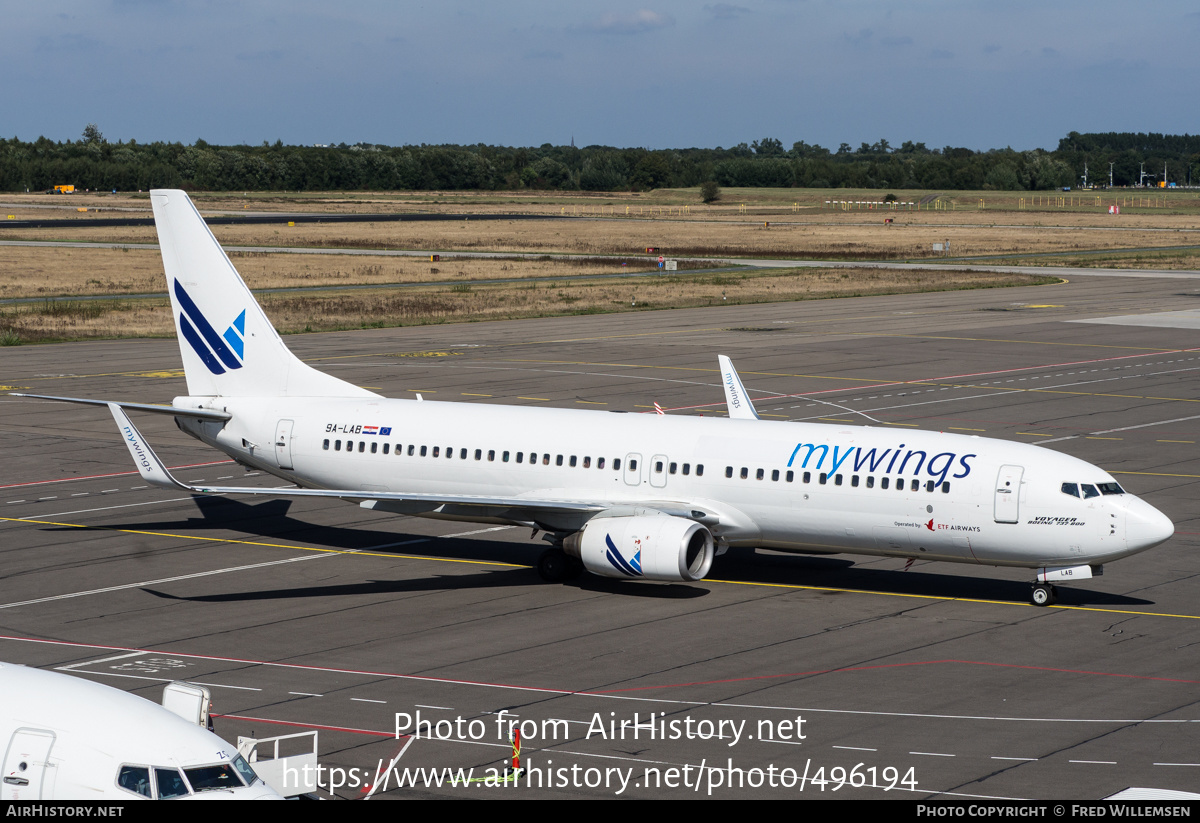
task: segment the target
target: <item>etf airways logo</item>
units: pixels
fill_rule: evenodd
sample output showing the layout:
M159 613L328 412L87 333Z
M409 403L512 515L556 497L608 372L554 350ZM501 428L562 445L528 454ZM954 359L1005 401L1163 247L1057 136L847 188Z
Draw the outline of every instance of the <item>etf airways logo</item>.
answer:
M610 535L606 535L606 542L608 549L606 553L606 558L612 566L624 574L631 577L639 577L643 576L641 565L641 540L636 538L634 540L637 550L631 560L626 560L617 548L612 540Z
M221 336L216 331L177 278L174 282L174 293L180 307L179 326L181 334L209 370L214 376L243 367L246 310L242 311Z
M981 532L980 526L975 526L953 525L945 523L936 523L932 518L924 524L927 529L931 531L941 531L945 530L969 532Z

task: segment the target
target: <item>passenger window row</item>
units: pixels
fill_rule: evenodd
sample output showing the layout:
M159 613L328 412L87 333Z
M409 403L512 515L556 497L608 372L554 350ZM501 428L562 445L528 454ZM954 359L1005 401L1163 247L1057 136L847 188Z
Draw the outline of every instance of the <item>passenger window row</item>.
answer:
M518 452L475 449L473 453L474 460L535 465L539 463L544 466L560 466L603 469L609 465L613 471L621 471L621 458L614 458L610 461L603 457L568 455L533 452ZM393 452L392 443L362 440L356 441L325 438L322 445L323 450L339 452L376 453L413 456L454 459L455 448L410 444L406 446L395 443ZM693 471L693 464L656 461L654 467L655 473L681 474L688 477ZM461 447L458 452L458 459L465 460L470 458L470 450ZM702 476L704 467L697 463L694 468L696 476ZM630 460L629 470L637 470L637 460Z
M876 478L872 475L861 477L855 474L849 476L849 486L856 488L862 486L869 489L876 487ZM922 485L921 481L914 478L910 480L907 490L905 478L897 477L894 483L894 488L899 491L919 491ZM950 484L947 480L940 483L934 480L924 481L925 492L934 492L939 488L944 493L949 493ZM829 473L817 473L817 481L818 485L828 485L831 479ZM803 471L800 477L801 484L810 484L813 479L813 472ZM844 486L846 475L836 474L831 477L834 486ZM891 477L879 477L879 489L888 489L891 484ZM784 482L791 483L796 479L795 472L789 470L782 474ZM754 472L754 478L761 481L766 479L766 470L758 467ZM741 467L738 475L742 480L749 479L751 470L747 467ZM770 480L777 483L781 478L781 471L776 469L770 471ZM726 478L734 478L734 466L727 466L725 472Z

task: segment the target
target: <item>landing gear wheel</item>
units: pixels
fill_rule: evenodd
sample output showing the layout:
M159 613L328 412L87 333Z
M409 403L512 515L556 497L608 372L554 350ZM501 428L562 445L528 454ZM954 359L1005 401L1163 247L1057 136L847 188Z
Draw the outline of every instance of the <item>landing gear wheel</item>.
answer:
M1034 605L1041 606L1046 606L1053 605L1056 601L1056 592L1053 586L1045 584L1035 584L1033 588L1031 598Z
M568 557L560 548L549 548L544 551L539 558L537 568L539 574L543 580L554 583L562 582L571 576L572 566L570 562L572 558Z

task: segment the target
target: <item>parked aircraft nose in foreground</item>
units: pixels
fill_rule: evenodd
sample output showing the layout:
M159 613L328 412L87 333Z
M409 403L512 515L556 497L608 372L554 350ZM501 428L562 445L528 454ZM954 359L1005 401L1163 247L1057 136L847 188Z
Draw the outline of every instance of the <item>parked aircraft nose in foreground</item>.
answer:
M51 800L228 799L284 799L264 783L234 748L210 732L141 697L79 677L0 662L0 744L5 748L0 800L19 801Z

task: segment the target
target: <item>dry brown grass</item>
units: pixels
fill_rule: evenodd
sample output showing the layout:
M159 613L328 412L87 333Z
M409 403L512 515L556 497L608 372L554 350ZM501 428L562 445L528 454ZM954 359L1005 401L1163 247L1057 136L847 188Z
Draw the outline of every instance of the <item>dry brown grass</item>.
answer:
M855 197L853 192L805 192L794 213L787 202L795 190L729 191L719 207L683 206L690 192L677 190L643 194L465 193L395 193L318 196L199 196L202 211L328 210L520 211L550 213L575 210L621 214L620 218L560 221L462 220L431 222L218 226L213 231L226 246L266 246L629 255L645 261L644 248L657 245L668 257L693 255L905 259L928 258L933 242L951 241L954 256L1050 253L1063 256L1021 262L1191 268L1200 264L1200 252L1081 255L1082 251L1200 244L1200 213L1180 207L1198 199L1193 195L1176 197L1174 213L1150 210L1111 216L1096 208L1018 210L1011 194L1004 210L970 208L970 195L957 195L958 209L911 211L832 211L821 206L823 197ZM253 289L317 287L328 293L269 295L262 300L283 331L313 330L751 302L1023 284L1029 279L943 271L903 272L820 270L547 284L536 280L632 270L609 261L569 259L503 260L404 257L233 252L233 260ZM160 257L152 250L5 247L0 260L0 298L163 293ZM165 299L12 304L0 308L0 336L7 329L28 340L173 333ZM64 239L155 243L153 227L22 231L27 239ZM148 211L146 196L88 195L62 203ZM471 281L471 286L352 290L345 287L451 281ZM29 195L26 206L53 204L51 196ZM736 201L744 196L751 202L745 214ZM521 277L521 284L483 283ZM48 216L48 210L28 208L31 216ZM624 218L625 207L643 218Z
M757 256L845 260L868 259L932 259L932 244L949 240L954 256L1077 252L1089 250L1200 244L1200 229L1190 217L1165 217L1143 227L1113 224L1104 229L1086 226L993 225L988 223L926 225L899 215L891 226L876 218L867 223L858 215L827 215L827 222L772 222L769 228L759 222L706 222L691 220L458 221L442 222L214 226L214 234L225 245L387 249L434 251L501 251L549 253L637 255L652 245L668 256ZM153 243L157 239L151 227L79 229L68 234L71 240L128 243ZM65 239L62 229L21 231L21 239Z
M435 263L424 257L396 257L361 255L299 255L286 253L230 252L232 261L252 289L327 287L522 278L542 278L653 270L647 259L611 260L590 258L508 259L449 257ZM28 297L152 294L165 293L165 280L160 256L155 249L80 249L49 247L12 247L5 249L0 268L0 299Z
M934 269L924 271L842 270L773 270L765 273L695 274L617 281L563 283L483 284L391 290L264 295L260 302L280 332L316 331L422 324L764 302L1025 285L1056 281L1051 279ZM10 305L0 312L0 335L13 332L23 341L173 335L174 329L168 302L164 299L75 301Z
M337 213L403 212L589 214L649 216L684 207L693 219L711 217L754 221L764 216L832 212L831 201L880 202L888 192L881 190L757 188L724 188L717 203L701 204L697 188L631 192L481 191L420 191L301 193L271 192L194 192L190 194L204 215L264 212L314 212ZM1006 221L1083 216L1093 220L1103 217L1110 203L1122 206L1122 219L1142 215L1184 214L1200 216L1200 194L1192 190L1116 189L1111 191L1035 192L892 190L892 194L905 203L937 197L938 204L926 203L917 208L899 207L899 214L917 214L931 220L944 216L965 219L975 213ZM40 194L0 194L0 219L19 211L25 216L77 216L76 208L87 207L89 217L113 211L150 213L147 193L78 193L68 196Z

